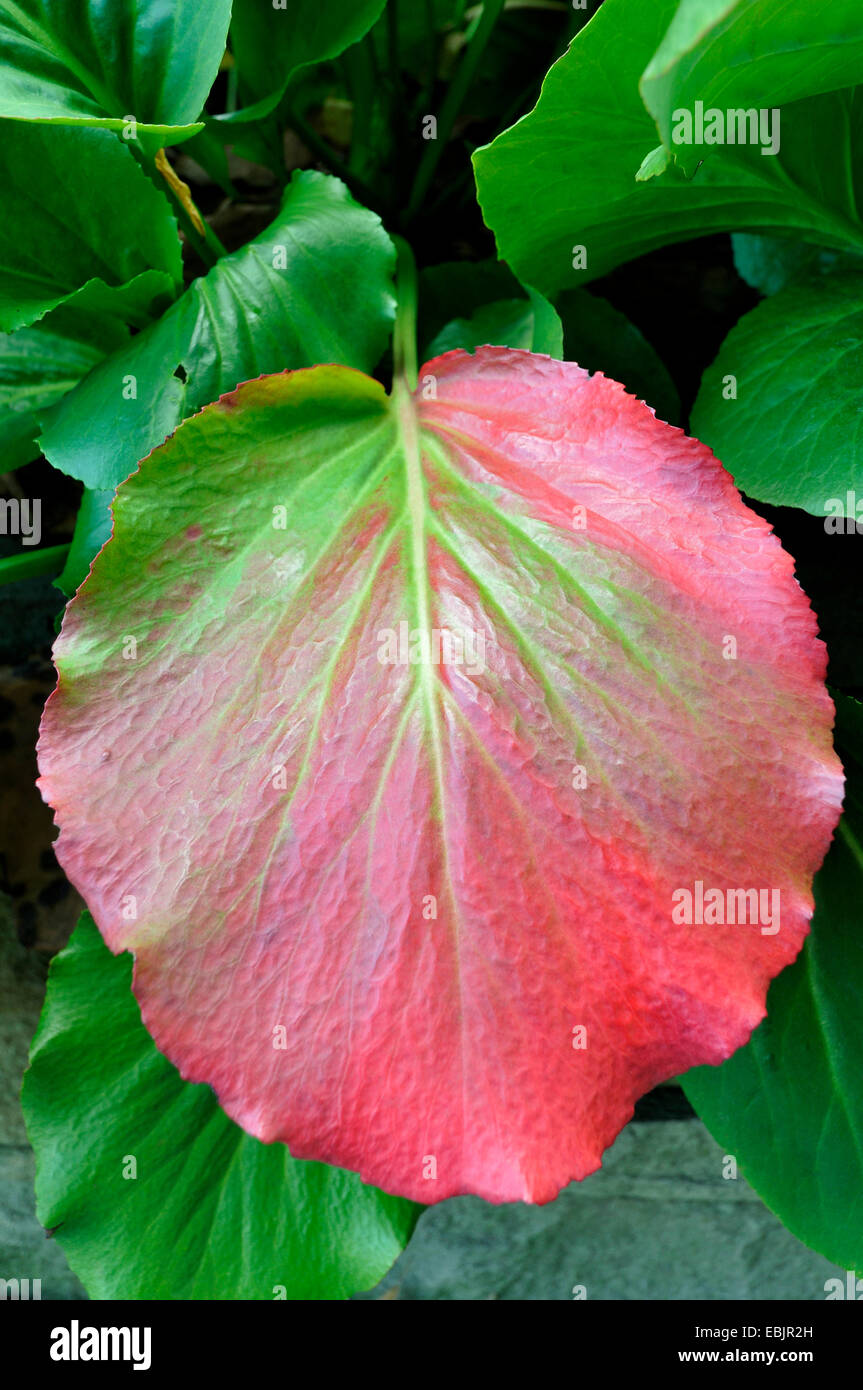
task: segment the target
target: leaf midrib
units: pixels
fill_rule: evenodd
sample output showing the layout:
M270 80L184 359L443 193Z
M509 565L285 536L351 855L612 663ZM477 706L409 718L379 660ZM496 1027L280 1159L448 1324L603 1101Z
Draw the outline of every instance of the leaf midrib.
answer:
M413 399L405 382L398 382L394 384L393 400L405 464L406 496L406 516L410 540L412 586L414 591L416 625L431 644L431 612L427 554L428 536L426 523L427 495L423 473L418 424ZM418 676L432 750L438 815L442 818L444 806L442 756L439 720L435 709L433 682L429 662L418 662Z

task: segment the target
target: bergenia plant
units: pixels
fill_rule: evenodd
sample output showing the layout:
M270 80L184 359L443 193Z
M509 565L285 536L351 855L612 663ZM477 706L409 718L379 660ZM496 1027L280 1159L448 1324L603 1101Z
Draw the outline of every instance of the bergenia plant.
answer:
M89 909L54 964L23 1094L37 1165L38 1210L93 1298L341 1298L375 1286L405 1246L423 1207L466 1193L497 1203L546 1203L596 1169L646 1091L679 1077L692 1105L756 1190L797 1236L845 1268L863 1266L863 950L858 924L863 875L863 675L842 637L831 559L863 525L859 403L863 354L862 12L858 0L836 0L823 15L801 0L609 0L593 5L326 0L0 0L1 440L9 472L41 456L82 487L72 543L10 551L0 578L57 573L68 603L53 650L58 682L41 719L39 790L56 814L58 861ZM710 254L735 294L706 331L680 329L687 287L666 268ZM620 309L651 280L661 285L635 327Z

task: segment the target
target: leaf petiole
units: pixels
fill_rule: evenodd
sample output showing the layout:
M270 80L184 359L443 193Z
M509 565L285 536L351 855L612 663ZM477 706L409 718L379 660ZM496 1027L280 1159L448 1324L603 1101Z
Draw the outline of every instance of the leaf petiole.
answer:
M417 326L417 277L415 260L411 248L401 236L395 234L392 238L397 250L396 284L397 306L393 337L394 385L400 380L404 380L410 392L415 390L418 378L416 334Z
M498 17L503 9L505 0L485 0L479 21L468 43L460 64L445 96L438 119L436 138L428 142L419 164L405 215L406 224L413 219L424 201L440 159Z
M193 201L188 185L177 175L167 158L164 149L160 149L153 156L144 151L144 159L148 165L153 183L167 193L184 234L209 270L227 253L226 248L211 227L201 215Z
M68 543L17 554L0 560L0 585L46 575L55 575L61 572L70 548Z

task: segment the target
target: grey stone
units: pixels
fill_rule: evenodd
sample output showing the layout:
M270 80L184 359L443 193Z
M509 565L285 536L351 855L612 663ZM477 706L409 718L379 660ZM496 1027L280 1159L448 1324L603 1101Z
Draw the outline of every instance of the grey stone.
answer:
M0 1278L31 1280L41 1280L41 1300L73 1300L87 1298L84 1288L69 1269L62 1249L54 1239L49 1239L36 1219L34 1193L34 1158L29 1148L0 1148Z
M495 1206L470 1197L451 1199L425 1211L410 1245L378 1289L365 1297L411 1300L571 1300L582 1285L588 1300L772 1300L823 1300L825 1279L843 1273L795 1239L741 1178L723 1178L723 1153L698 1120L630 1123L606 1156L603 1168L580 1184L572 1184L552 1203L540 1208L519 1203Z
M25 1145L27 1139L19 1098L22 1076L27 1063L29 1048L39 1017L45 989L47 962L19 944L6 901L0 897L0 1145Z
M39 1019L47 970L46 962L19 945L8 913L0 912L0 1279L32 1280L41 1280L41 1299L79 1299L87 1297L82 1286L69 1269L61 1247L47 1236L36 1218L34 1188L34 1156L28 1146L19 1093L31 1040Z

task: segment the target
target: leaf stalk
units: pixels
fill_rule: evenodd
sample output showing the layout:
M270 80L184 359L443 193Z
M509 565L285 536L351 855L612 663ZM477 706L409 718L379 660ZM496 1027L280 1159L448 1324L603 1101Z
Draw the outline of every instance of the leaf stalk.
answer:
M443 152L496 22L505 5L505 0L485 0L481 17L462 57L461 62L444 98L437 124L436 138L427 143L418 167L405 215L405 222L409 223L416 215L423 203Z
M397 249L396 286L397 304L393 338L393 368L394 384L402 379L411 393L416 389L418 374L416 332L417 328L417 276L415 260L411 248L402 237L396 235L392 237Z

